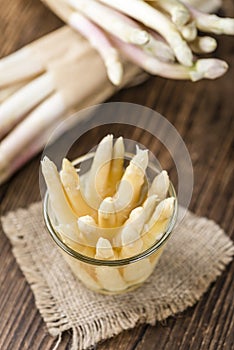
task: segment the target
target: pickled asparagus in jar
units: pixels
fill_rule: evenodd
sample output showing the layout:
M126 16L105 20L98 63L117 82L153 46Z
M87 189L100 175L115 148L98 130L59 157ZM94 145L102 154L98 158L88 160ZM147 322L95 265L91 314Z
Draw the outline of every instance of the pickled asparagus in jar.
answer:
M71 162L67 159L63 159L60 173L53 162L45 156L42 162L42 170L47 186L47 194L45 200L45 218L47 227L52 236L63 251L63 255L74 273L88 288L98 292L109 294L126 292L142 284L151 274L161 255L164 248L164 243L170 234L176 217L176 197L174 189L165 170L158 172L156 170L152 182L147 178L147 169L153 165L149 163L148 150L136 147L136 153L130 156L125 152L124 141L121 137L114 141L112 135L108 135L102 139L94 153L83 156L81 161ZM79 166L91 158L92 162L89 170L80 177L79 173Z

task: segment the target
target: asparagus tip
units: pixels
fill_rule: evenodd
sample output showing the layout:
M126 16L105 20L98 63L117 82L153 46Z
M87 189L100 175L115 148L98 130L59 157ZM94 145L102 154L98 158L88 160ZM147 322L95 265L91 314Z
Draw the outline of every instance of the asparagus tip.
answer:
M134 44L141 45L142 45L146 44L149 40L150 39L149 35L146 31L137 29L134 29L131 34L130 38L130 42Z
M190 73L192 81L197 81L203 78L211 79L215 79L221 76L226 72L228 68L228 64L224 61L217 59L201 59L196 62L195 68L196 66L195 70Z
M138 166L145 171L146 168L148 164L148 151L147 149L145 150L140 149L137 145L136 148L136 155L133 157L132 162L134 164L137 166Z
M179 9L175 8L175 10L173 12L172 17L172 21L177 25L184 25L189 21L190 17L190 15L188 11L186 10Z
M209 53L214 51L217 47L217 42L214 38L207 36L200 38L200 46L202 50L206 53Z
M139 238L139 235L136 229L131 225L128 225L123 228L121 236L122 246L124 246L130 244L131 244Z
M112 83L116 86L120 85L121 82L123 77L123 69L122 65L119 61L117 62L111 62L111 63L107 65L107 73L109 78Z
M188 66L186 67L191 67L193 64L193 56L192 52L186 42L182 40L174 49L176 56L179 62L183 65Z
M105 213L107 214L114 213L115 211L114 202L112 197L106 197L101 203L99 208L99 212Z

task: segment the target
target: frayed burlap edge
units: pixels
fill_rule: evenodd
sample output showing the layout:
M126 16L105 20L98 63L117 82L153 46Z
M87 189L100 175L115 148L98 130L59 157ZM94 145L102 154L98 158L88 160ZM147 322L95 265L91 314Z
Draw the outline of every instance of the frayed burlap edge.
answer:
M49 332L53 337L57 336L58 340L54 349L57 349L62 338L62 333L67 330L72 329L73 334L72 339L71 350L82 349L86 349L102 341L118 334L127 329L134 328L137 324L144 323L152 325L169 317L182 312L187 308L193 306L207 290L211 283L215 281L225 268L231 261L234 254L234 247L232 241L227 237L222 229L212 221L205 218L198 223L202 230L209 223L214 225L216 229L215 235L217 244L216 246L223 258L215 264L214 263L209 275L200 276L197 289L193 291L189 290L187 296L183 295L182 299L179 295L170 304L164 304L155 306L149 305L149 309L137 306L130 311L132 312L112 313L109 318L104 320L98 319L93 322L89 322L84 325L71 326L69 321L57 304L48 285L36 265L31 250L22 234L22 227L18 224L17 217L26 209L19 209L15 212L11 212L1 219L4 231L11 242L13 247L12 251L35 296L36 305L42 316L47 326ZM30 206L29 210L37 211L41 203L35 203ZM191 220L191 226L195 225ZM197 218L194 214L192 218Z

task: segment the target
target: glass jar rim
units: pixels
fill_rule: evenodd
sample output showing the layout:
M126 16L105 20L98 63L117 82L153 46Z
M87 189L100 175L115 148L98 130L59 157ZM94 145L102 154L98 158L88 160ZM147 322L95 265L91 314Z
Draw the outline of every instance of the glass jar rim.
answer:
M134 263L150 256L162 247L165 243L171 234L176 222L178 207L176 192L173 185L170 180L169 187L169 194L175 198L174 205L174 209L171 218L166 230L163 234L161 238L157 241L150 247L142 252L136 255L127 258L115 260L103 260L89 257L78 252L70 247L65 243L61 240L60 235L55 229L52 223L48 212L49 200L49 195L47 190L44 199L43 210L43 214L46 227L50 234L52 238L59 247L68 254L74 258L88 264L99 266L113 266L117 267L129 264ZM71 164L76 165L82 161L92 158L92 153L76 158ZM87 158L84 156L89 156Z

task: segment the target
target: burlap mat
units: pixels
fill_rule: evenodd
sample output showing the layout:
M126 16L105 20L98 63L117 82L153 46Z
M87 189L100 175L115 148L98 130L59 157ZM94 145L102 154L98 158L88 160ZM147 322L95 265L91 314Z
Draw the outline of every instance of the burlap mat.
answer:
M20 209L2 218L3 227L13 246L13 252L34 293L37 307L46 323L49 333L60 338L62 333L69 329L73 329L73 338L71 349L85 349L122 331L133 327L138 323L144 323L152 324L184 310L195 303L203 294L231 260L234 253L234 247L231 241L219 226L205 218L199 218L188 212L183 222L174 232L153 274L143 286L124 295L108 296L97 294L88 290L76 280L45 228L42 216L42 203L35 203L27 209Z

